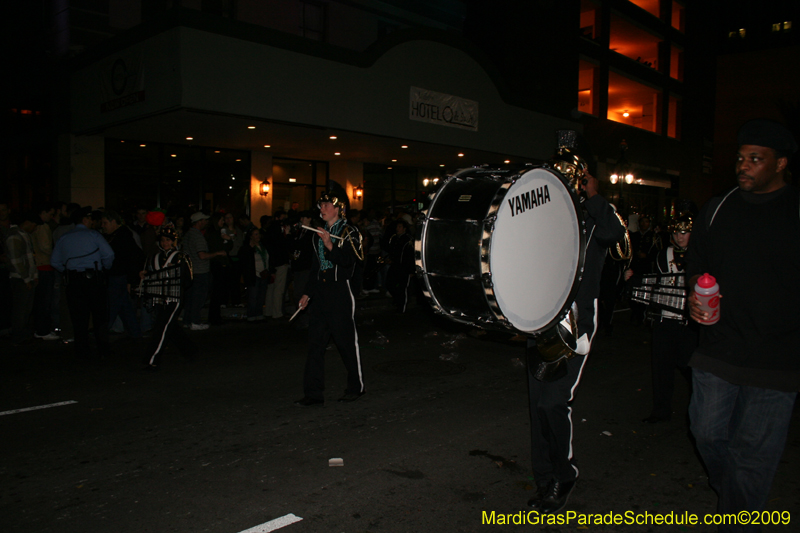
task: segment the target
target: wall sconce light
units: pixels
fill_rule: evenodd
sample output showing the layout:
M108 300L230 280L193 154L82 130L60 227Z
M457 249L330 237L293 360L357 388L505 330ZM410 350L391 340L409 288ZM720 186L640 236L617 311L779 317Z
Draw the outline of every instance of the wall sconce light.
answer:
M427 188L430 185L436 186L438 184L439 178L437 177L432 179L426 178L422 179L423 186Z
M267 179L263 180L259 186L259 193L260 195L265 197L269 195L270 189L270 185L269 181Z
M353 188L353 199L356 200L362 200L363 198L363 187L360 185Z

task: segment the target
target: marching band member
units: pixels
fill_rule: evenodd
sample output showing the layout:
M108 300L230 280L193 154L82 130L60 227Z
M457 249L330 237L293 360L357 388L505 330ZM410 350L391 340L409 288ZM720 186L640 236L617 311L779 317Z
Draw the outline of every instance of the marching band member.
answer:
M140 272L140 277L146 282L147 278L158 279L157 273L171 267L179 267L176 278L178 282L172 298L166 298L166 293L161 296L153 294L145 294L156 308L156 319L151 340L147 348L144 369L152 371L158 370L162 353L167 342L173 342L183 356L191 360L195 358L198 348L188 337L177 320L183 308L182 298L193 277L191 259L178 249L176 243L177 237L174 225L170 223L158 227L158 251L148 258L144 270Z
M624 238L626 229L612 207L598 192L598 180L586 172L582 188L587 198L583 203L587 239L583 277L576 296L577 324L575 356L561 361L559 368L546 380L538 379L536 373L543 360L537 346L537 339L529 336L527 352L531 432L532 468L538 492L527 504L541 514L556 513L564 507L578 477L578 469L573 460L572 437L572 402L597 326L597 303L602 269L607 248Z
M357 333L354 320L355 300L350 287L350 281L357 261L364 260L359 231L348 223L345 217L346 204L332 193L323 193L318 203L321 217L325 223L325 228L319 230L313 239L314 261L309 278L298 304L301 310L309 306L309 345L304 377L304 397L294 403L301 406L320 405L324 403L324 358L328 343L332 336L348 373L347 389L339 401L354 401L359 399L365 392Z
M649 424L670 420L672 409L671 405L674 387L674 370L676 366L691 382L691 372L687 364L697 344L697 328L692 324L687 324L687 316L666 310L662 310L654 322L651 359L652 367L653 401L651 414L642 421ZM693 220L691 213L686 212L681 215L669 226L671 245L660 251L656 259L656 265L660 274L677 274L685 271Z

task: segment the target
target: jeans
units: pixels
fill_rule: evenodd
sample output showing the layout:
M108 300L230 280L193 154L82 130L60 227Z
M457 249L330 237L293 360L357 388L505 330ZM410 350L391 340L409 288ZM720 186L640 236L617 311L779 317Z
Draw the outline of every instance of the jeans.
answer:
M28 284L20 278L11 278L10 283L11 301L3 305L10 306L12 313L11 336L13 342L17 343L28 339L32 337L31 318L34 304L35 290L34 286L28 287Z
M262 316L264 300L265 301L268 284L268 280L266 279L258 278L247 287L247 318Z
M112 329L118 315L121 319L129 335L134 338L138 338L142 336L142 332L136 317L136 313L127 289L127 275L120 275L118 276L108 276L108 283L109 329Z
M797 392L780 391L749 386L734 385L710 373L693 368L693 394L689 408L692 432L696 440L697 448L707 468L710 484L719 497L718 513L736 513L740 511L760 511L764 509L775 473L782 456ZM758 532L760 527L752 526L719 526L719 532Z
M210 273L195 273L193 279L192 283L185 295L185 302L186 308L184 314L184 324L202 324L201 312L207 298L211 274Z
M39 280L35 290L34 308L34 325L35 333L43 337L56 329L56 325L52 323L52 307L54 298L53 294L55 290L57 271L40 270L38 273Z

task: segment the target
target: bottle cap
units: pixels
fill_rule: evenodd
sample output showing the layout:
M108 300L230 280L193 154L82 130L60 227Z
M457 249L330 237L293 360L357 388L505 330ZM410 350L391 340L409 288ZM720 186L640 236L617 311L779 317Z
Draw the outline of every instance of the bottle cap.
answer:
M705 272L697 281L697 285L702 288L707 289L713 287L716 283L716 279L712 276Z

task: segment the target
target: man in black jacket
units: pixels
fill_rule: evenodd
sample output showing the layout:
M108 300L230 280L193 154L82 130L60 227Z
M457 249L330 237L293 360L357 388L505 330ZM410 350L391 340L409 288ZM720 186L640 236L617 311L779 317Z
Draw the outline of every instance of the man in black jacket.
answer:
M144 262L144 255L134 240L132 230L122 224L122 217L113 210L105 210L102 216L101 223L106 239L114 252L114 260L108 272L108 287L109 329L112 328L117 316L121 317L122 322L128 333L133 338L139 338L143 336L130 295L131 287L138 284L140 270Z
M354 320L355 300L350 287L350 281L357 261L363 260L363 252L358 230L349 224L344 216L345 204L332 194L324 193L318 203L321 217L326 224L313 239L314 260L309 278L298 305L301 309L309 306L309 345L304 377L304 397L295 403L302 406L320 405L324 403L324 359L329 340L333 338L348 373L347 389L339 401L356 401L365 393L358 338Z
M781 459L800 382L800 358L797 353L800 336L800 200L797 188L788 184L787 165L798 146L791 132L783 126L770 120L759 119L746 122L740 130L736 170L739 185L721 198L712 199L702 210L693 231L687 272L691 318L701 323L700 343L691 358L693 393L689 409L691 429L708 472L710 486L718 493L718 513L761 512L765 507L773 478ZM719 321L712 325L701 325L709 317L700 307L692 288L703 272L714 276L720 288ZM759 531L758 526L725 526L718 531Z

